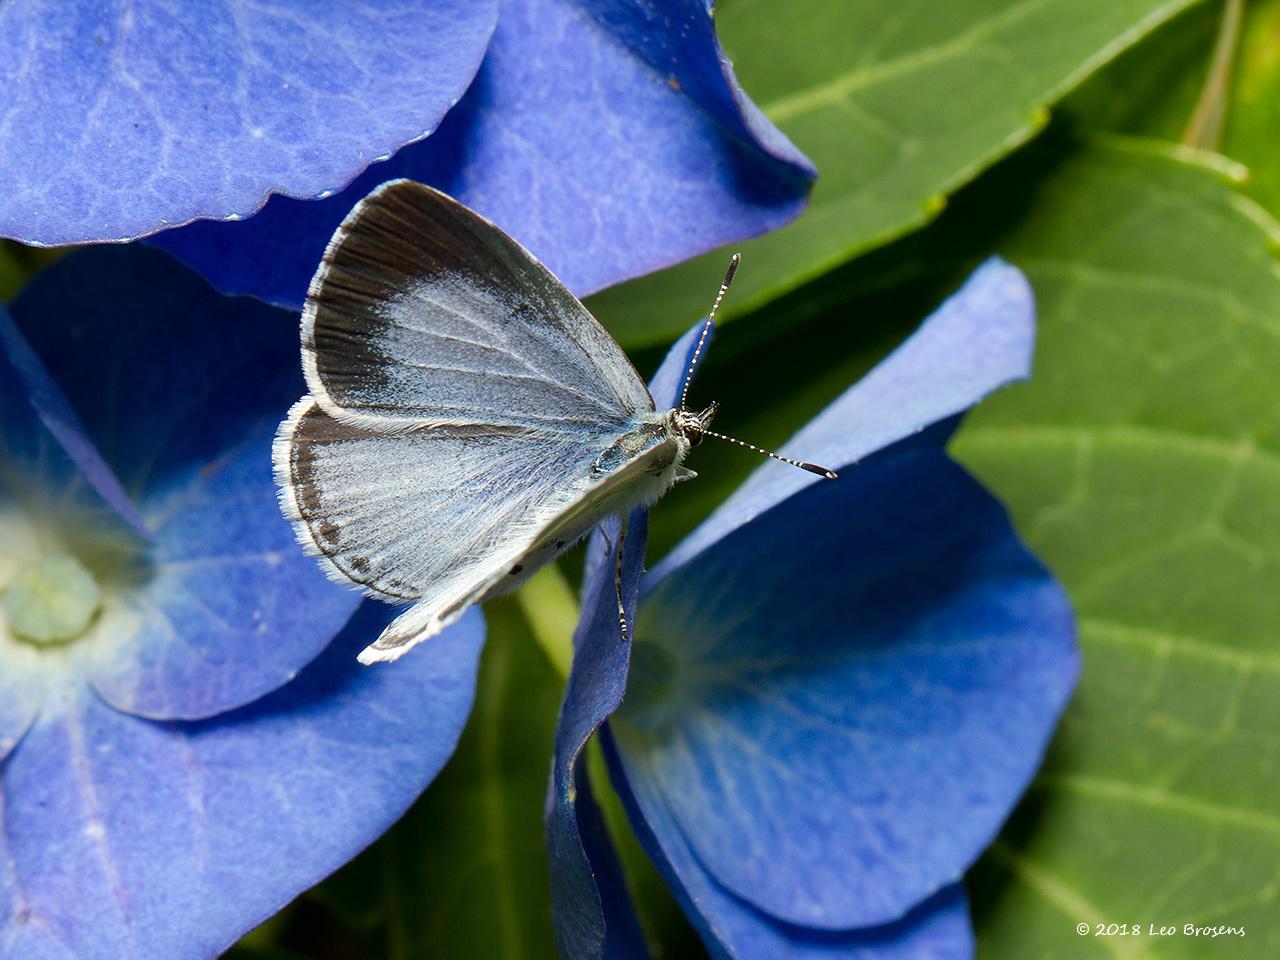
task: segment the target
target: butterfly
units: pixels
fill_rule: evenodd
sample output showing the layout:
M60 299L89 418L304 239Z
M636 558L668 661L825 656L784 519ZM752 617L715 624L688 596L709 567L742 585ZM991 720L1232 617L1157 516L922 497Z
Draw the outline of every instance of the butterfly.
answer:
M651 503L694 473L683 466L685 455L706 436L723 437L708 428L717 408L657 410L644 382L618 344L551 272L498 227L442 192L407 179L385 182L357 205L333 235L310 286L301 321L302 367L309 392L293 406L277 432L272 455L281 504L303 547L318 557L327 575L385 601L410 604L358 658L364 663L393 660L457 620L471 605L515 589L540 567L575 544L605 517ZM705 324L689 374L738 263L736 254ZM835 475L811 464L776 457L827 477Z

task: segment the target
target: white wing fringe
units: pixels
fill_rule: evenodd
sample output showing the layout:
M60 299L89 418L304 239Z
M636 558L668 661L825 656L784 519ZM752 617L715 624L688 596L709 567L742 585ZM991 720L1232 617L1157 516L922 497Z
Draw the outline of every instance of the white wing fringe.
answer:
M361 651L357 659L363 665L395 661L420 643L438 634L460 618L470 604L464 604L448 615L442 617L438 615L439 607L438 603L418 602L396 617L384 630L377 640Z

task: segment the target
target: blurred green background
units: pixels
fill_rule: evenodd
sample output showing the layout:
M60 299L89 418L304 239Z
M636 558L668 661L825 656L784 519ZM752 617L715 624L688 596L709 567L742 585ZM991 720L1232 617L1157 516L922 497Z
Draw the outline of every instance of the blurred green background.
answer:
M902 339L980 260L997 251L1027 272L1038 297L1040 329L1034 379L995 396L967 418L952 451L1007 503L1025 537L1068 586L1078 610L1086 670L1041 774L998 842L969 878L981 958L1280 957L1280 495L1280 62L1280 0L1208 2L1137 0L812 0L804 4L721 0L717 22L746 89L822 170L809 211L792 227L741 246L745 260L693 400L722 402L718 428L764 445L777 445ZM490 627L477 705L455 758L410 814L377 845L233 949L234 959L554 958L541 814L554 724L575 612L576 556L485 611ZM588 303L648 372L671 340L704 314L728 256L725 250L606 292ZM650 560L656 560L757 465L749 454L724 446L695 453L699 481L677 487L653 512ZM627 830L595 759L593 771L658 958L706 956ZM1244 925L1245 939L1078 937L1079 922ZM0 246L0 298L7 299L55 253Z

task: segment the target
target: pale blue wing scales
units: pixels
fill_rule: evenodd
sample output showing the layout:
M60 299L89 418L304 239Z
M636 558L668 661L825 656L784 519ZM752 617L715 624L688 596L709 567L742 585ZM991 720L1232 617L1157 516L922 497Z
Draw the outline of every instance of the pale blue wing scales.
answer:
M326 413L348 422L385 430L437 425L477 424L572 432L588 425L617 427L654 407L648 391L621 348L567 289L533 257L498 228L444 194L416 182L401 180L382 185L354 209L331 241L310 289L302 323L303 365L311 393Z
M361 659L392 659L447 626L471 604L516 583L535 566L568 547L593 521L601 492L618 485L625 471L596 469L601 457L617 440L617 431L579 431L576 435L535 433L503 427L457 427L392 434L373 431L329 417L309 396L296 404L278 434L273 457L283 505L304 547L317 556L332 579L355 584L380 599L415 603ZM565 516L579 517L562 542L542 543L550 531L564 528ZM658 436L639 455L660 445Z
M586 440L491 429L425 430L396 436L374 432L330 418L308 397L297 405L281 429L276 449L276 467L288 514L301 525L305 542L330 564L336 579L352 581L377 596L394 601L416 600L445 580L474 578L471 560L483 560L505 544L518 544L526 532L536 532L562 501L569 503L591 483L591 466L601 447Z

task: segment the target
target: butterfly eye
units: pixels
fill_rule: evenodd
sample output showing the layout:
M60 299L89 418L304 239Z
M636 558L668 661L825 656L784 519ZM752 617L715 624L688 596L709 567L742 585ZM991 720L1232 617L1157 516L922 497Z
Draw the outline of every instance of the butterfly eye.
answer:
M702 433L698 431L690 431L688 435L688 440L690 447L696 447L700 445L704 439Z

